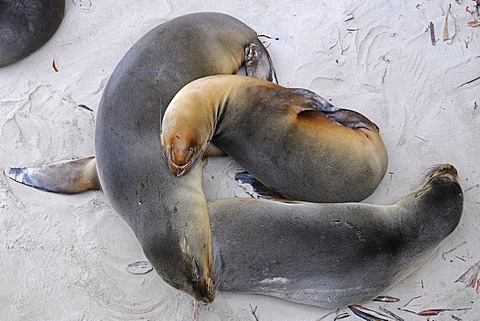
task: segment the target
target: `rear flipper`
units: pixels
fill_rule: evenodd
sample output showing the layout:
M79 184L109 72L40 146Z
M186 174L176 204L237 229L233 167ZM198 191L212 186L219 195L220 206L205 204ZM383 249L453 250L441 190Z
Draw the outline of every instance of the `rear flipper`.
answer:
M90 190L101 190L101 186L98 177L96 166L96 161L95 156L81 159L63 161L51 164L43 165L33 168L10 168L8 174L11 179L21 183L38 189L57 193L72 194L84 192Z
M245 171L237 172L234 177L236 181L240 182L242 188L249 194L254 198L259 198L266 199L275 200L284 199L280 195L276 193L269 189L249 173ZM252 187L253 191L251 191L243 185L247 185Z
M324 112L328 117L344 126L349 127L355 129L364 128L372 131L379 132L379 129L377 125L369 120L368 118L361 114L357 112L351 110L345 109L340 109L333 112Z
M312 108L319 111L326 113L335 112L341 110L341 109L335 106L330 103L325 99L317 94L307 89L299 88L291 88L291 92L298 95L302 98L304 105L301 106L307 106L309 110Z

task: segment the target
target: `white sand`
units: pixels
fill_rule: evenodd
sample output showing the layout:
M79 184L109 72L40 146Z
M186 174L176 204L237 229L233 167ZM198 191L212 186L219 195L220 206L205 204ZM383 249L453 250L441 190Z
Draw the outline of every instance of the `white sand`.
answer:
M378 124L390 155L388 173L375 194L366 201L378 204L391 204L415 187L425 170L435 163L451 162L458 168L465 193L465 211L459 227L443 244L433 258L407 279L385 293L402 299L397 303L366 303L368 307L376 309L381 305L401 315L405 320L427 320L396 309L415 296L422 296L408 306L415 311L433 308L473 308L467 311L445 312L432 320L452 320L452 314L464 320L477 320L480 310L476 290L454 281L480 258L480 187L480 106L480 80L464 86L459 85L480 76L480 28L466 27L471 15L465 12L466 5L473 7L474 1L400 1L372 0L360 5L358 1L283 1L273 0L215 1L159 0L125 1L67 0L65 18L57 33L46 45L25 60L0 70L0 167L37 164L93 154L93 140L96 110L108 77L120 59L135 41L151 28L173 17L194 11L219 11L234 15L258 31L281 39L271 42L269 49L276 66L280 83L287 86L308 88L331 100L336 105L362 112ZM127 226L110 207L101 192L91 192L74 196L55 195L31 189L12 182L3 175L0 180L0 320L190 320L192 312L192 299L166 286L155 273L138 276L125 272L127 264L144 258L139 245ZM257 320L317 320L329 311L256 295L220 293L214 303L200 311L200 320L256 320L250 308L256 308ZM226 159L208 161L206 189L210 198L245 194L224 176L224 172L231 173L233 164ZM445 14L450 3L452 15L449 19L451 41L443 41ZM428 28L430 20L434 24L437 43L432 45ZM88 106L94 113L78 107L79 103ZM52 59L57 62L58 74L52 68ZM335 313L323 320L334 320ZM345 22L350 13L354 18ZM351 312L346 308L338 313ZM441 256L459 245L457 249Z

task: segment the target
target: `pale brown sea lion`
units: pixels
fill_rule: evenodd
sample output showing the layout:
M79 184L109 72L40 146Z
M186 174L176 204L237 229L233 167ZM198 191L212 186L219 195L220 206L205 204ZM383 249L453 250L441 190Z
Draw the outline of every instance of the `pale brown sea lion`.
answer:
M8 65L26 57L39 48L50 39L58 28L64 16L65 0L0 0L0 67Z
M197 179L187 177L179 179L172 176L163 157L160 143L161 117L175 93L192 80L209 75L235 73L244 63L247 75L269 80L275 79L271 60L263 44L258 40L256 32L235 18L221 13L195 13L176 18L160 25L149 32L132 47L118 64L110 78L104 91L97 115L95 145L97 171L91 171L95 166L95 159L71 162L70 168L63 162L58 168L54 166L41 167L38 171L24 168L10 169L10 177L25 184L52 191L69 192L80 192L82 186L65 187L58 178L62 173L51 174L58 169L71 177L71 172L85 176L72 182L99 182L113 208L129 224L139 241L146 256L162 279L172 286L189 294L202 303L211 303L215 294L215 277L213 273L212 241L206 202L201 186L201 168L193 174ZM86 189L101 188L98 184L82 184Z
M363 200L375 190L384 176L387 166L387 154L377 126L361 114L349 110L336 108L319 96L305 89L293 89L257 79L233 75L204 77L190 83L180 90L171 102L163 118L161 140L171 171L178 176L186 174L204 153L211 142L233 158L265 186L278 194L290 199L318 202L342 202Z

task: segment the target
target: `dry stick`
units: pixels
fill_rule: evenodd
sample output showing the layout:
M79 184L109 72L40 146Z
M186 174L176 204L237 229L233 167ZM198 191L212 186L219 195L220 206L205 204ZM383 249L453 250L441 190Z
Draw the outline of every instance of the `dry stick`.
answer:
M429 26L430 28L430 32L431 42L434 47L435 45L435 37L434 26L433 22L430 22Z
M445 41L450 39L448 29L448 18L451 12L451 5L450 3L446 14L445 23L443 38L444 42Z
M374 321L386 321L390 320L390 317L381 313L359 305L351 305L349 306L348 306L353 313L359 317L365 320Z
M254 310L253 307L249 304L251 310L252 310L251 312L255 319L255 321L259 321L259 320L256 314L257 307L256 305Z
M479 77L477 77L471 80L464 83L457 87L462 87L476 81L480 79L480 75Z
M436 316L443 312L452 311L460 311L469 310L472 308L468 308L448 309L430 309L417 312L411 310L400 308L398 309L400 310L411 313L421 316Z
M419 296L414 297L407 302L402 308L404 308L412 302L412 301L421 297L421 295ZM398 309L400 309L399 307Z
M272 37L265 34L261 34L256 36L259 37L257 38L264 37L268 39L280 40L279 39L278 37Z
M445 255L450 253L461 247L467 243L467 241L465 241L461 243L452 249L443 253L442 252L442 257L445 261Z
M88 111L93 112L93 110L87 106L83 104L79 104L78 107L88 110Z
M475 188L476 188L480 187L480 183L478 183L474 185L465 189L465 192L467 192ZM477 104L475 101L474 108L475 110L476 108L476 104Z
M379 309L395 319L395 320L400 321L405 321L404 319L392 312L387 309L380 306Z
M334 321L340 320L343 319L350 317L351 316L347 313L342 313L344 314L341 314L335 317Z
M316 321L320 321L325 319L327 317L335 313L338 313L339 311L339 309L336 310L331 312L330 312L323 316L317 319Z
M462 311L469 310L472 308L460 308L456 309L431 309L422 311L417 313L418 315L425 316L435 316L443 312L452 311Z
M58 72L58 68L57 68L55 59L53 59L52 64L52 66L55 72Z

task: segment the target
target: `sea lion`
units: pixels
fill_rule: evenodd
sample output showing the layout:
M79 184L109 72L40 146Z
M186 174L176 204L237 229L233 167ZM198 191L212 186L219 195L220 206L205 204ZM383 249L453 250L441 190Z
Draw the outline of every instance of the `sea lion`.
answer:
M163 118L161 140L171 171L178 176L185 175L204 153L210 142L228 154L264 185L276 193L289 199L318 202L337 202L360 201L372 194L384 176L387 166L387 153L377 126L361 114L349 110L336 108L315 93L304 89L289 88L257 79L235 75L209 76L193 81L180 90L171 102Z
M39 48L50 39L58 28L64 16L65 0L0 0L0 67L8 65L26 57Z
M219 263L219 290L258 293L300 303L333 309L372 299L406 277L427 260L447 236L451 234L460 221L463 209L463 193L458 181L457 171L452 165L446 164L434 168L426 177L425 183L393 205L385 206L358 203L322 204L295 202L286 203L257 199L225 199L208 202L214 240L214 247Z
M70 169L62 163L61 170L70 174L69 169L80 175L91 175L71 182L100 182L100 184L83 184L87 190L101 187L110 203L116 211L129 225L139 241L146 256L157 272L166 283L193 296L197 300L205 304L212 302L215 294L215 277L213 272L212 240L206 201L201 186L201 169L192 174L199 179L185 178L176 178L172 176L163 157L160 142L161 118L170 101L181 88L192 80L209 75L235 73L244 63L247 75L269 80L275 80L274 69L268 53L254 30L233 17L219 13L194 13L175 18L154 28L134 44L118 64L105 87L96 118L95 149L96 159L73 163ZM39 168L41 175L36 175L35 170L10 168L10 177L28 185L52 191L81 191L83 186L63 186L59 180L51 177L60 177L59 173L49 175L56 170L55 166ZM31 176L42 177L32 184ZM90 170L96 164L97 171Z
M304 304L333 309L370 300L406 277L425 262L458 225L463 212L463 194L455 167L449 164L435 166L426 176L421 186L392 205L384 206L359 203L325 204L290 201L283 202L259 199L232 198L207 202L213 237L213 248L217 279L216 287L223 291L256 293ZM194 182L200 182L203 163L202 159L186 177L191 177L191 186L175 191L189 203L192 192L198 200L202 196L201 185ZM158 234L157 230L165 228L157 215L142 218L147 221L143 226L145 234ZM163 242L171 242L168 237Z

